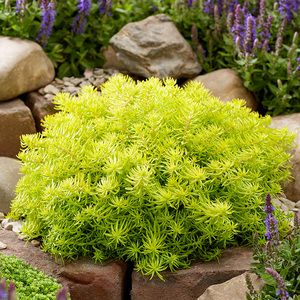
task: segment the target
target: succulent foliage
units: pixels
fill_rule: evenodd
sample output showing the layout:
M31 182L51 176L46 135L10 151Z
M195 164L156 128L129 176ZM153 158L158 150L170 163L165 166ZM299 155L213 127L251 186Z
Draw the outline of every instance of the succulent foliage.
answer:
M54 300L56 299L65 300L69 299L66 286L62 288L61 284L57 283L57 280L49 276L35 268L27 264L22 260L13 255L14 256L6 256L0 253L1 268L0 273L2 280L0 284L0 299L16 300L14 299L23 300ZM9 288L6 288L6 282L10 282Z
M57 256L72 258L81 255L90 256L99 261L112 257L136 261L136 269L152 277L168 268L172 270L188 267L191 260L197 258L210 260L220 255L220 249L252 241L252 232L264 233L264 195L268 192L275 194L281 191L280 182L289 178L289 155L286 151L293 144L294 134L285 129L272 129L267 126L272 122L269 116L261 117L244 106L244 101L240 100L225 103L214 97L198 82L190 82L181 89L173 79L160 80L153 78L137 83L121 74L106 81L100 96L92 86L84 87L78 98L62 93L56 96L55 103L59 113L46 117L43 124L46 130L41 134L22 136L23 151L19 155L25 175L18 184L16 198L12 203L10 218L27 218L22 231L31 238L43 236L43 249ZM286 227L286 223L279 218L278 230Z

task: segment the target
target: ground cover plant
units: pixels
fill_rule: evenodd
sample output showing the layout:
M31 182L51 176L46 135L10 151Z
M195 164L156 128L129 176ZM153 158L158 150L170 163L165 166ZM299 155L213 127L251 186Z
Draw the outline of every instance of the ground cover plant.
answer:
M2 279L0 283L0 299L3 300L36 300L65 300L69 299L68 292L66 287L62 288L61 284L58 284L56 279L48 276L36 268L34 268L15 256L6 256L0 253L0 259L1 263L0 276ZM7 283L9 283L9 287L7 289Z
M24 217L23 233L32 238L39 236L43 238L42 249L58 256L74 258L81 255L93 257L97 262L112 257L134 261L136 269L151 277L168 268L173 271L179 268L186 268L194 258L210 260L219 256L222 248L251 243L253 231L264 232L263 195L269 190L273 195L281 192L280 182L289 178L289 154L285 151L293 146L294 134L285 129L280 130L269 128L271 117L262 117L246 108L242 100L224 103L213 97L197 82L191 82L184 88L179 88L174 80L168 79L163 82L154 78L136 84L132 79L119 75L106 82L100 96L91 86L84 88L78 99L66 94L58 94L54 100L59 113L45 118L43 134L22 136L23 151L19 155L25 175L18 183L16 199L12 202L10 218L16 219ZM283 233L288 226L284 215L277 211L278 229Z
M273 1L259 0L164 0L123 1L117 0L65 0L0 0L0 35L17 36L38 41L44 48L57 70L58 77L75 75L79 78L85 69L90 69L101 66L104 62L104 58L99 49L103 46L108 46L109 39L125 25L130 22L139 21L153 14L164 13L171 17L184 37L191 43L203 67L203 74L222 68L234 68L244 80L244 84L250 91L254 92L259 103L259 111L262 115L267 113L273 115L293 113L300 111L299 99L300 65L298 33L300 26L299 10L300 6L300 0L278 0Z
M279 299L283 300L300 299L300 290L299 281L300 275L299 266L300 260L299 256L300 248L300 232L298 215L294 212L294 224L291 226L290 231L286 236L280 237L277 226L278 221L274 216L274 212L275 208L272 204L270 194L267 193L265 209L267 216L265 220L267 243L262 248L259 244L259 238L258 233L254 233L254 246L253 257L257 262L251 264L252 266L250 271L255 273L265 280L265 284L260 289L259 291L255 291L249 276L246 274L246 279L249 292L247 295L247 300L256 299L263 299L268 300Z

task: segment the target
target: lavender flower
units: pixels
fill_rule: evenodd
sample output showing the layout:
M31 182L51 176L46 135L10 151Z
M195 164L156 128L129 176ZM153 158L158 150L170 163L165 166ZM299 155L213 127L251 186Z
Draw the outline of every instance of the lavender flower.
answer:
M275 209L272 205L271 199L271 195L268 193L266 196L265 200L265 204L264 211L268 214L272 214L272 213Z
M289 295L287 291L285 289L284 279L274 270L270 268L266 268L266 272L268 273L274 278L278 285L278 290L276 294L281 296L281 300L287 300L289 299Z
M269 51L269 49L268 40L266 39L263 43L262 48L262 52L267 51L265 52Z
M258 26L259 28L263 27L263 29L261 33L260 32L262 45L268 38L270 38L271 37L270 30L272 23L273 17L274 16L270 15L267 17L267 21L264 25L264 23L260 23ZM266 49L266 51L269 51L269 45ZM259 21L260 22L262 22L260 18Z
M275 54L278 56L282 46L284 30L285 30L287 22L287 18L284 18L282 21L282 22L277 34L277 38L275 46Z
M298 13L299 9L299 3L296 2L298 1L290 0L283 0L279 1L279 11L281 15L285 15L288 21L291 22L294 16L293 17L293 12Z
M300 73L299 70L300 72L300 57L299 57L295 60L297 60L297 65L296 70L297 72L298 70L299 74L300 77ZM298 225L298 227L299 227L299 226Z
M245 17L246 16L249 14L249 1L247 0L245 0L244 5L242 11Z
M238 0L232 0L229 4L229 11L234 12L236 8L239 3L238 4Z
M278 221L275 217L274 219L272 212L276 209L272 206L271 197L271 195L268 193L265 200L266 201L264 210L267 214L267 216L265 220L266 227L266 231L265 235L269 241L270 240L274 242L274 243L278 241L279 237L278 229L277 224L278 226Z
M234 24L231 31L234 33L234 38L235 42L238 36L240 39L241 45L243 45L243 42L244 36L242 36L242 33L244 29L244 27L242 24L242 12L240 4L238 4L235 11L235 19Z
M234 16L232 12L229 12L227 18L227 29L229 33L231 33L231 29L233 26L233 20Z
M214 4L212 0L207 0L204 4L205 7L204 8L203 12L207 14L213 15L214 8Z
M100 14L104 14L103 15L107 12L107 13L110 17L111 13L112 0L111 2L111 0L101 0L96 3L100 3L100 7L99 8Z
M265 22L266 12L266 0L261 0L260 2L259 17L258 16L259 21L258 23L262 26L263 26Z
M86 21L86 16L89 15L89 12L91 4L91 0L78 0L78 4L77 7L79 11L79 14L75 17L75 21L73 23L72 28L72 32L77 32L75 33L80 34L84 33L84 29L86 25L87 19Z
M246 21L246 36L244 48L245 48L246 53L251 53L252 51L252 49L251 49L254 44L254 42L256 39L255 20L255 18L249 14Z
M16 3L16 4L17 13L21 13L19 14L23 17L25 13L26 9L26 6L27 0L17 0Z
M40 27L39 33L36 39L36 40L40 42L44 49L48 41L47 40L50 36L53 26L54 20L55 22L55 17L56 13L54 9L53 2L52 0L50 1L46 0L42 0L41 4L42 14L42 21Z
M220 17L220 13L219 9L217 5L215 5L214 10L214 14L215 26L216 32L217 34L221 32Z
M193 0L188 0L188 6L190 9L193 5Z
M69 290L68 290L67 286L63 286L63 288L59 291L57 295L56 300L67 300L68 298L68 294Z

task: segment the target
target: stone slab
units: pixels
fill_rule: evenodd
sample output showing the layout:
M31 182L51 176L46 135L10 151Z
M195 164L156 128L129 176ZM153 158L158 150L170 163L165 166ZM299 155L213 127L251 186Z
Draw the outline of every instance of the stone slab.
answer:
M172 300L197 300L200 295L202 295L209 286L222 283L247 271L250 267L250 263L253 262L252 255L252 250L249 248L235 248L224 250L219 265L218 261L203 262L199 260L192 263L189 269L180 270L175 273L168 271L161 272L161 274L165 280L165 282L156 277L149 281L149 276L144 276L139 272L134 271L132 274L132 281L131 300L151 300L155 299Z

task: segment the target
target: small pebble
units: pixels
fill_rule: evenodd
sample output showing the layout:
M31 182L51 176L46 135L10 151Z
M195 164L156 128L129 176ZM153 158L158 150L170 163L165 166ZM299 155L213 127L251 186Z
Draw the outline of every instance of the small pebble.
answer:
M8 219L4 219L1 223L1 226L4 227L9 223L13 222L15 221L9 218L6 218Z
M44 93L49 94L47 93L54 94L58 94L60 91L58 88L51 84L50 84L44 87Z
M66 81L64 84L64 86L70 86L74 87L75 85L71 82Z
M41 95L45 95L44 88L40 88L38 91Z
M26 240L27 236L25 235L18 235L18 239L23 241Z
M49 101L52 101L54 97L54 95L52 94L47 94L43 96Z
M36 240L32 240L31 243L33 246L38 247L40 246L40 242Z
M12 230L13 228L13 224L11 223L7 223L4 227L5 230Z
M4 243L0 242L0 250L6 249L7 247L8 246Z

